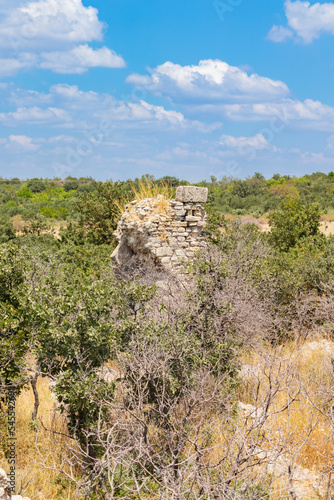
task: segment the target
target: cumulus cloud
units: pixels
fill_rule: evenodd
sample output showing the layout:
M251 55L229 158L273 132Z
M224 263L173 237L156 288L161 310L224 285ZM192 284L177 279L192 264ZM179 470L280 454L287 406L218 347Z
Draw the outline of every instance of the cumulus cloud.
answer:
M76 128L87 130L97 126L102 122L113 124L117 123L117 127L162 130L177 129L194 129L204 132L209 132L220 127L221 123L215 123L211 125L207 125L195 120L186 119L180 111L168 110L161 106L150 104L143 100L132 102L122 101L109 94L101 94L91 91L82 91L76 85L58 84L51 87L48 94L29 91L12 90L10 102L20 104L27 98L31 106L18 105L15 110L5 113L0 113L0 123L7 125L32 124L37 125L46 124L51 128L57 127Z
M316 3L311 6L310 2L297 0L296 1L286 0L285 5L285 13L287 18L288 28L281 26L273 26L268 36L273 42L281 42L295 35L296 39L300 39L305 43L309 43L318 38L324 33L334 34L334 3Z
M221 112L226 116L232 120L241 121L275 121L278 128L285 128L289 126L307 129L312 129L326 131L334 130L334 108L330 106L322 104L321 102L308 99L301 101L289 99L285 99L278 103L234 104L227 105L221 108Z
M10 135L9 137L9 141L7 145L7 146L14 145L24 150L34 152L32 151L37 151L40 147L40 145L33 142L33 139L27 136L23 135Z
M121 68L125 66L125 63L122 57L118 55L113 51L105 47L95 50L85 44L76 47L68 52L45 52L41 54L42 61L39 65L40 68L49 69L57 73L75 73L79 74L84 72L93 67Z
M0 58L0 78L11 76L15 75L22 70L27 70L33 68L36 64L37 60L34 54L25 53L16 58Z
M237 150L240 152L245 151L251 149L256 150L260 150L271 149L272 147L263 134L259 133L254 136L250 137L237 137L229 135L222 135L220 139L220 144L228 149L232 149Z
M217 60L205 60L194 66L181 66L168 62L152 70L150 76L133 74L126 80L133 85L140 85L150 92L166 97L182 108L186 115L222 120L275 122L273 127L281 130L287 127L328 131L334 130L334 108L312 99L301 101L289 98L289 89L284 82L273 80L253 73L249 75L242 69L230 66L225 62Z
M39 107L34 106L29 108L25 107L21 107L12 112L4 113L0 113L0 122L6 125L30 124L41 125L47 124L50 126L58 125L65 126L71 122L71 119L66 110L58 108L50 107L44 109Z
M198 65L182 66L171 62L167 62L152 70L150 76L133 74L127 78L127 82L134 85L142 86L146 89L158 95L166 96L176 103L194 103L198 104L210 102L221 103L232 101L241 102L274 100L287 95L289 91L285 83L255 74L248 75L246 71L230 65L222 60L201 60Z
M5 44L9 47L19 47L24 42L25 49L40 49L42 42L45 49L53 50L58 48L61 45L92 41L101 41L103 37L104 24L99 21L97 9L90 7L86 7L82 4L82 0L68 0L64 1L56 0L41 0L37 1L22 1L19 6L8 2L7 7L0 25L0 36L3 44Z
M0 5L0 60L2 52L2 63L0 73L0 77L12 76L23 70L28 70L33 67L47 69L59 73L82 73L92 67L120 68L125 66L125 62L121 56L107 47L94 49L87 44L93 41L102 42L106 26L99 20L97 8L82 5L82 0L39 0L35 1L27 0L20 0Z
M293 37L293 32L289 29L285 27L281 26L278 26L274 25L271 29L268 35L268 37L271 41L276 42L282 42Z

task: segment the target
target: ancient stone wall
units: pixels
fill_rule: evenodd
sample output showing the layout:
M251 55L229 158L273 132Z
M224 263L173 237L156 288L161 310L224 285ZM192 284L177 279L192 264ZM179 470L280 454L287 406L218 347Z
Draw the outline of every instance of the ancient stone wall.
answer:
M192 258L195 252L201 248L204 244L202 232L206 224L206 214L202 206L207 200L208 189L191 186L182 186L177 189L175 199L169 200L160 195L156 198L134 201L126 206L126 210L122 217L114 234L119 244L111 257L120 265L126 264L134 254L143 257L149 257L159 266L176 269L182 265L182 261Z

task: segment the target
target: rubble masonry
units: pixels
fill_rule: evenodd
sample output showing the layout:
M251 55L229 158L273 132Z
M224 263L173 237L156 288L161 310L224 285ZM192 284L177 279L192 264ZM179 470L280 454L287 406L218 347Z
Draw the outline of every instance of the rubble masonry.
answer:
M182 265L182 261L191 259L197 251L205 245L201 234L206 224L206 214L201 204L206 202L208 192L207 188L200 188L192 186L182 186L177 189L175 199L169 200L160 195L155 198L145 199L138 201L134 201L127 205L126 209L119 222L117 229L114 234L119 244L111 257L120 265L127 263L134 254L140 256L152 258L156 265L171 268L177 268Z

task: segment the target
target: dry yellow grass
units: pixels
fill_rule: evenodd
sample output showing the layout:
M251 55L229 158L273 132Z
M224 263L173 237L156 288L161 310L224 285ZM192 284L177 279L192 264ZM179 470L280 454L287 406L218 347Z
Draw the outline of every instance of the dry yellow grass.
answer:
M138 201L145 199L157 198L158 195L162 195L161 199L156 200L156 213L165 213L169 205L168 201L175 196L175 188L170 187L163 183L159 185L147 179L144 180L140 180L136 186L134 183L131 187L131 194L126 197L123 201L116 204L119 210L121 215L125 210L126 205L135 200Z
M36 448L36 431L32 425L31 417L34 401L32 389L22 391L18 398L16 407L17 413L16 428L17 444L16 451L17 455L16 468L16 493L27 496L34 500L56 500L60 499L69 500L74 499L74 487L63 481L64 487L57 483L56 479L58 475L57 471L47 470L41 465L41 459ZM62 417L54 414L54 404L52 400L47 379L40 378L38 382L38 390L41 402L37 419L42 421L46 429L52 429L66 433L66 425ZM66 448L66 438L59 438L56 442L50 433L40 424L37 441L43 456L48 457L47 463L50 467L58 461ZM1 467L8 471L8 465L3 452L0 453Z
M258 406L264 398L267 390L267 375L271 369L273 380L286 370L292 374L282 379L282 387L287 386L275 398L269 413L279 412L268 419L268 426L273 434L277 433L281 440L285 440L288 447L296 453L296 463L305 468L318 471L329 469L334 465L333 429L331 421L327 413L328 406L332 400L334 379L330 353L323 349L322 342L306 342L301 350L293 343L286 345L282 351L276 355L276 363L269 370L263 358L256 354L243 359L243 362L260 370L259 375L254 376L253 388L259 384L259 391L251 390L252 382L247 380L240 385L238 397L242 402ZM294 391L297 395L296 399L283 411L278 411L285 406L289 397L293 396ZM258 395L258 400L254 401L254 394ZM314 349L314 345L319 345L319 349Z
M139 200L147 198L156 198L160 194L166 199L171 199L175 194L175 188L170 187L164 183L158 185L147 179L148 180L139 180L137 188L134 184L132 187L132 191L135 197L134 199Z
M270 442L274 445L281 439L294 456L296 465L317 473L327 470L334 465L333 427L326 413L333 397L333 370L329 352L321 348L321 342L318 338L319 349L314 348L316 342L308 341L301 349L291 342L283 347L275 353L269 348L261 353L246 354L241 361L254 369L256 374L253 382L245 380L239 387L237 398L244 403L260 406L268 389L268 375L270 371L273 381L282 376L282 389L275 398L270 409L270 416L263 430L263 448L270 450ZM34 500L56 500L60 498L70 500L74 498L74 486L64 481L62 486L56 479L58 475L57 471L47 470L41 466L40 459L35 446L36 432L31 425L31 414L33 406L33 395L31 390L24 390L17 400L17 492L25 494ZM233 435L233 429L213 415L203 431L203 440L209 434L213 440L212 452L208 454L208 461L217 462L223 455ZM66 425L60 416L55 416L47 379L39 379L38 386L41 402L39 417L47 429L55 429L66 434ZM67 439L60 437L55 441L50 433L45 431L41 425L38 441L44 456L48 456L48 466L55 464L66 452ZM298 394L296 400L281 412L275 414L275 410L283 408L294 392ZM2 454L0 465L7 470L5 458ZM260 382L259 390L254 390L254 386ZM277 494L273 494L273 498L282 498ZM272 362L268 369L269 357ZM256 393L259 400L253 399Z

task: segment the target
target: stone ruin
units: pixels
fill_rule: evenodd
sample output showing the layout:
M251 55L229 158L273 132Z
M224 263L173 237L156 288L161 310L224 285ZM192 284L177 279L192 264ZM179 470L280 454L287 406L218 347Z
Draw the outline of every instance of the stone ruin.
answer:
M138 201L133 201L128 205L118 224L117 229L114 234L119 244L112 255L112 259L120 266L127 264L134 255L144 259L150 258L156 266L175 271L181 267L183 261L191 259L195 253L205 245L202 235L203 230L206 225L206 213L201 204L207 201L208 189L191 186L179 186L176 191L175 199L169 200L160 195L155 198L145 199Z
M29 498L27 497L23 497L20 495L12 495L10 483L10 481L7 476L6 472L2 469L0 467L0 500L29 500Z

